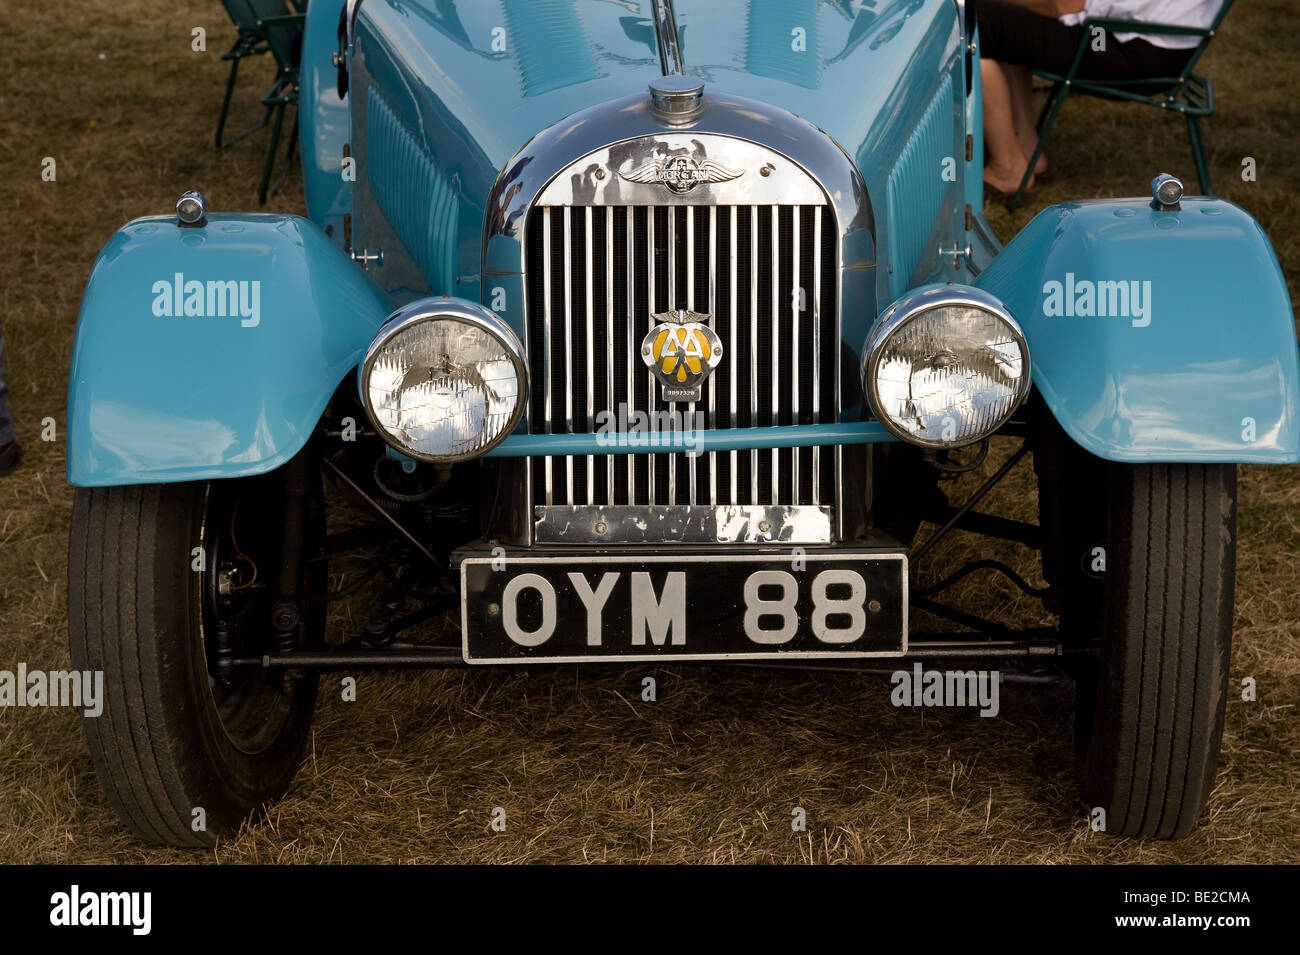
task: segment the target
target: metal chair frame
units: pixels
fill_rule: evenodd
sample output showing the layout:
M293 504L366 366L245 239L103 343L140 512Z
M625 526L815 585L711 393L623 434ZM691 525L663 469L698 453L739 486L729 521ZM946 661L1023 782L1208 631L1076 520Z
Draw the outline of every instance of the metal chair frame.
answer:
M1184 115L1200 188L1203 194L1212 195L1212 186L1199 120L1212 114L1214 106L1213 87L1209 79L1192 71L1218 30L1234 0L1225 1L1210 27L1200 28L1109 18L1090 18L1083 21L1084 32L1069 68L1063 76L1035 69L1032 74L1053 83L1037 121L1038 141L1018 188L1007 206L1014 210L1020 203L1035 165L1042 152L1067 96L1071 91L1111 99L1135 102ZM1097 80L1079 77L1078 73L1091 44L1094 27L1108 31L1201 37L1179 76L1116 80ZM1164 86L1160 92L1151 95L1137 90Z

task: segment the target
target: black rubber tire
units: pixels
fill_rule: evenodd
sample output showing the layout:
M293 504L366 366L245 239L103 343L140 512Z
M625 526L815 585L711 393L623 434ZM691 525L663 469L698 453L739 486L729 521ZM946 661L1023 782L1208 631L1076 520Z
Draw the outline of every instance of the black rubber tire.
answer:
M1083 791L1091 807L1105 808L1107 833L1174 840L1188 834L1201 814L1214 784L1222 737L1231 641L1236 549L1236 465L1170 464L1134 465L1108 465L1109 513L1100 661L1079 675L1076 720L1078 763Z
M200 576L191 570L191 551L201 536L207 486L202 483L77 489L71 525L69 561L69 634L72 663L76 668L104 671L104 709L98 718L83 717L83 727L98 778L112 806L132 832L150 842L175 846L208 846L237 832L243 821L285 793L302 758L315 702L316 678L304 677L286 698L283 717L270 744L254 754L239 749L226 732L213 697L201 626ZM195 832L196 808L203 809L207 828Z

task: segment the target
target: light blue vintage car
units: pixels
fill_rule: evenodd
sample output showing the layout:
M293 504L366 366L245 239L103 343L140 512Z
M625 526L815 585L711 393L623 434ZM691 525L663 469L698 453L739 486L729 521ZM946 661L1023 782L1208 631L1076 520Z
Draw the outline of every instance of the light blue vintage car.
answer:
M1026 682L1074 677L1083 814L1113 833L1176 838L1192 828L1214 783L1227 688L1236 542L1236 464L1299 460L1297 342L1286 288L1268 238L1242 208L1158 177L1149 196L1055 204L1002 248L982 218L979 54L960 0L313 0L306 20L299 119L308 216L216 211L188 192L173 214L134 219L109 240L92 271L80 313L69 390L69 481L78 488L71 535L70 640L76 666L106 671L107 710L84 725L100 780L125 823L144 839L180 845L211 844L287 789L304 747L320 671L386 667L704 660L909 673L954 684L970 666ZM1004 571L1059 618L1059 628L1013 631L938 601L951 581L908 587L934 542L955 527L988 535L987 558L962 570ZM359 546L376 547L372 624L359 634L324 634L328 558ZM973 505L1027 454L1038 478L1038 524L980 512ZM971 499L949 504L939 478L979 466L994 434L1014 440L1014 453ZM457 646L398 639L413 624L454 610L462 623ZM1031 586L1004 564L1008 540L1041 548L1044 589ZM961 625L939 634L908 627L914 609ZM941 531L913 546L922 521Z

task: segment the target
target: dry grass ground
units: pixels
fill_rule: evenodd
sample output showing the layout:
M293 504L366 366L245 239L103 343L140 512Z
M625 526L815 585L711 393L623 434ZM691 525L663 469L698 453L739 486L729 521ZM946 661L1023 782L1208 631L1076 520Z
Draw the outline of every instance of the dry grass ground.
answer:
M272 817L211 854L152 849L128 838L97 786L76 718L70 710L0 710L0 862L652 861L663 862L1300 862L1300 569L1300 469L1249 467L1241 475L1239 578L1232 677L1258 680L1258 703L1230 699L1219 782L1202 827L1178 844L1118 840L1090 833L1071 773L1071 691L1005 690L1000 716L892 708L886 682L869 678L720 669L585 669L362 676L359 703L341 703L335 682L326 683L306 764ZM74 5L8 0L0 42L0 291L15 415L28 460L20 474L0 482L0 667L66 668L65 547L72 495L63 478L66 369L81 290L99 245L126 219L169 209L179 190L201 185L216 209L253 208L265 134L218 154L210 141L225 72L217 57L231 33L218 4L93 0ZM1218 190L1256 215L1274 242L1295 297L1300 276L1300 79L1291 70L1300 30L1291 0L1241 0L1204 65L1217 84L1219 111L1206 128ZM989 213L1001 236L1008 238L1042 205L1069 198L1141 193L1154 170L1193 173L1180 123L1140 108L1081 100L1068 103L1051 151L1056 174L1025 211ZM960 596L969 608L1027 623L1042 615L1013 589L980 576ZM232 121L252 117L268 66L246 69ZM1033 483L1022 465L999 496L1009 511L1030 514ZM958 533L937 564L953 565L978 542ZM271 208L301 212L295 175ZM488 813L499 805L509 812L506 833L491 832ZM1246 155L1258 162L1258 182L1242 183L1237 172ZM190 30L207 27L209 52L190 52ZM644 675L658 677L658 702L639 701ZM46 416L59 422L59 441L42 443L39 431ZM794 806L807 809L808 833L791 833ZM40 181L44 156L57 159L57 182ZM1033 575L1032 556L1023 551L1015 563Z

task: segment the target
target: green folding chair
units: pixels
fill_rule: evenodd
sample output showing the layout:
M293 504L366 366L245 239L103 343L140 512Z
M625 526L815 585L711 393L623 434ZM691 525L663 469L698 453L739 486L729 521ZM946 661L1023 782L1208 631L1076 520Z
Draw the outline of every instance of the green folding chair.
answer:
M1010 209L1016 208L1024 193L1033 169L1070 91L1111 99L1136 102L1168 111L1180 113L1184 116L1201 191L1212 196L1212 186L1199 124L1200 118L1213 113L1213 89L1210 79L1191 72L1217 32L1234 0L1225 1L1210 27L1198 28L1111 18L1088 18L1083 22L1084 32L1069 69L1063 76L1035 69L1034 74L1053 83L1037 123L1038 142L1018 188L1008 205ZM1130 80L1096 80L1078 77L1078 72L1091 43L1093 26L1111 32L1195 36L1201 38L1178 77L1145 78Z
M219 114L215 138L215 144L218 149L222 148L224 130L240 63L243 58L265 54L269 50L262 32L246 0L222 0L223 6L237 30L237 37L233 46L221 56L221 61L230 61L231 65ZM249 127L224 144L229 145L239 141L267 125L270 115L269 110L264 113L261 121Z
M292 122L284 170L272 187L270 183L286 111L289 106L297 107L300 86L299 69L305 13L284 13L284 0L244 0L256 18L257 24L277 65L277 76L271 88L262 98L267 118L274 117L271 135L258 194L260 204L264 204L269 193L277 191L291 167L297 143L298 127L296 120Z
M277 190L291 164L297 143L297 123L293 122L286 159L286 170L272 187L269 182L280 140L285 112L289 106L297 104L299 92L299 66L307 0L221 0L238 31L237 43L221 58L232 63L219 116L216 135L217 149L233 144L272 123L271 139L259 189L259 202L265 204L268 193ZM224 141L223 135L239 64L244 57L271 53L278 69L272 86L261 99L264 110L262 119L233 138Z

